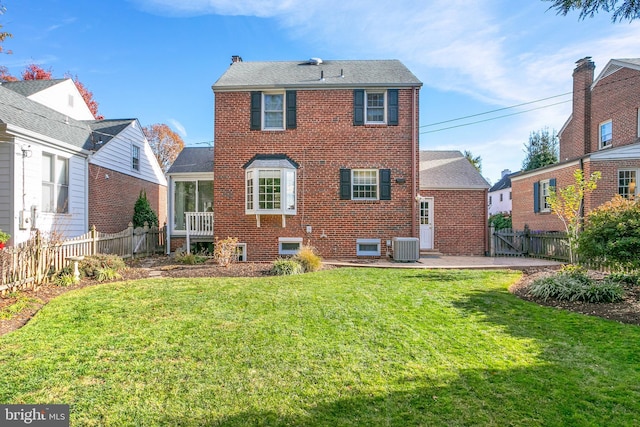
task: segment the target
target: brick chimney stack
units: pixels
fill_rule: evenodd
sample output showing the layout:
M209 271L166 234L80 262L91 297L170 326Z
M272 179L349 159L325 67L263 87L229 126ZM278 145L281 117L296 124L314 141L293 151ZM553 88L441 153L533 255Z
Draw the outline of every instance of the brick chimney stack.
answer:
M573 72L573 106L571 122L571 130L563 134L560 144L560 160L578 158L591 151L591 86L594 80L594 73L595 65L589 56L576 61L576 66Z
M241 57L238 55L233 55L231 59L233 65L233 63L243 62L242 57Z

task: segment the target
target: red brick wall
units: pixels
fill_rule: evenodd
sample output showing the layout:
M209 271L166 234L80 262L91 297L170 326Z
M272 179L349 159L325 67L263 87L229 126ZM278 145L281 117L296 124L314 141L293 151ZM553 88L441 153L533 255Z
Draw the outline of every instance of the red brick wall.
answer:
M638 142L638 108L640 108L640 71L624 68L598 81L592 92L591 151L594 152L599 150L599 125L608 120L612 120L612 147L622 146Z
M412 159L417 159L417 150L412 154L412 89L400 89L399 94L399 126L372 125L353 126L353 90L297 90L297 129L282 131L250 131L250 92L217 92L215 96L214 197L215 226L214 234L221 238L232 236L247 244L247 260L272 260L278 256L278 237L303 237L305 243L315 246L324 258L356 257L356 238L373 238L381 240L381 256L386 255L386 241L396 237L418 236L412 183ZM255 215L245 215L245 179L243 165L257 153L262 154L285 154L300 165L297 171L297 215L286 217L286 227L282 227L281 216L261 216L261 227L257 227ZM339 172L341 168L362 168L391 169L391 201L362 201L339 200ZM306 225L313 227L311 233L306 232ZM405 183L397 183L396 178L403 178Z
M420 190L421 196L434 198L433 203L434 249L446 255L484 255L487 248L487 190Z
M140 194L140 190L145 190L151 206L158 216L160 227L166 222L167 196L166 186L162 186L105 168L90 164L89 169L89 227L95 225L99 232L114 233L124 230L133 219L134 205Z
M569 122L560 136L560 141L559 160L563 161L577 158L587 153L585 142L591 139L589 134L590 130L589 121L590 121L591 97L590 87L593 81L594 71L595 65L590 61L578 61L578 64L573 73L573 96L572 115Z
M623 160L591 161L585 163L585 176L589 176L593 171L600 171L603 177L598 181L596 190L585 198L585 211L586 213L606 202L611 200L618 192L618 171L621 169L640 169L640 159L627 159Z

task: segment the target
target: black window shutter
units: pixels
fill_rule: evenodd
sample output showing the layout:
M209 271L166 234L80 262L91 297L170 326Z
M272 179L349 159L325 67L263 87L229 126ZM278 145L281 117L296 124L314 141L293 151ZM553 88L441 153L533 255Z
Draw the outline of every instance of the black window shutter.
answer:
M353 119L353 124L357 126L360 125L364 125L364 105L365 107L364 90L362 89L354 89L354 96Z
M296 129L297 125L296 110L296 104L297 92L294 90L290 91L286 91L286 129Z
M340 169L340 200L347 200L351 199L351 169Z
M250 128L252 130L261 130L261 116L262 94L260 91L251 91L251 105Z
M398 114L399 110L398 105L398 89L389 89L387 92L387 108L388 114L387 121L388 125L398 125Z
M539 182L534 182L533 187L533 192L534 212L536 213L540 212L540 186Z
M380 177L380 200L391 200L391 169L382 169L379 171Z

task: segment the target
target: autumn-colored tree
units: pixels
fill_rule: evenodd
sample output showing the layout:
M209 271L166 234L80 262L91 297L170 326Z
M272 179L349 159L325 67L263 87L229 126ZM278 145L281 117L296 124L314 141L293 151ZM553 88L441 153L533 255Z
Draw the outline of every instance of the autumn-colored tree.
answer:
M597 186L597 182L601 177L601 172L597 171L592 173L588 180L581 169L576 169L573 173L575 184L571 184L564 188L550 188L549 194L547 201L551 207L551 211L557 215L563 223L569 239L570 261L574 262L578 239L583 219L582 213L584 200L585 195L595 190Z
M13 81L17 81L18 79L9 73L8 68L4 66L0 66L0 81L6 82Z
M9 50L5 50L3 46L2 45L4 41L8 38L14 37L11 33L3 31L0 31L0 53L12 54L10 53L13 53ZM2 15L5 13L6 9L2 3L0 3L0 15ZM4 28L3 27L0 23L0 29ZM6 71L6 67L1 67L5 68ZM3 72L4 74L4 69Z
M176 133L166 124L154 124L143 128L144 133L158 162L165 174L180 152L184 147L184 143L181 137Z
M52 80L52 72L51 68L46 70L39 66L35 64L28 64L25 68L21 75L23 80Z

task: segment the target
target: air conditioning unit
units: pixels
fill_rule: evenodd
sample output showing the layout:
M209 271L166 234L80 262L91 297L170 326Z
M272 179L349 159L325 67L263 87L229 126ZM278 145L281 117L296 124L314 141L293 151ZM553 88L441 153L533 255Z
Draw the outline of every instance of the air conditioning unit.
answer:
M397 237L392 239L393 258L395 261L410 262L414 262L418 261L420 256L419 243L419 239L411 237Z

